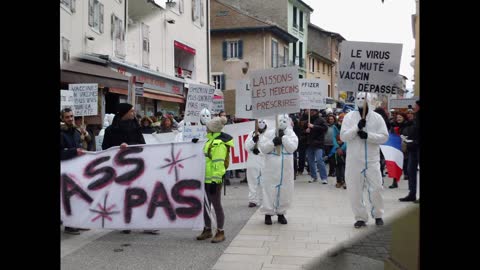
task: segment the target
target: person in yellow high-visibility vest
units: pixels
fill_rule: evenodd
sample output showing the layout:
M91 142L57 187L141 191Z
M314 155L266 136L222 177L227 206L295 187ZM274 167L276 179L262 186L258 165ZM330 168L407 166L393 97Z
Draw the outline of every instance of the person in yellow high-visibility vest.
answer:
M204 152L206 158L205 177L205 189L208 200L208 204L205 205L204 217L205 225L203 232L197 238L197 240L204 240L212 237L211 221L208 213L211 208L212 204L215 210L217 225L217 231L211 242L216 243L224 241L225 237L223 228L224 224L224 214L221 202L221 190L229 160L229 148L234 146L233 138L229 135L221 131L227 122L226 117L215 117L207 123L207 137L208 141L205 143Z

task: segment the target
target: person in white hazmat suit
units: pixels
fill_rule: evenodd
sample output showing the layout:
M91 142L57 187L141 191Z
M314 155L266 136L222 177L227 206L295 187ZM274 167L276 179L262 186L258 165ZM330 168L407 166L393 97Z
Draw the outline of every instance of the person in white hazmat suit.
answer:
M260 139L258 144L261 152L265 154L265 166L262 172L262 186L263 194L261 212L265 214L265 224L272 225L271 215L278 215L278 222L282 224L287 224L287 220L285 217L286 212L292 203L294 187L293 152L297 149L298 143L298 139L292 128L291 120L287 114L278 115L278 135L277 137L275 127L266 131L264 136ZM277 152L277 146L280 146L280 153Z
M261 205L262 199L262 190L261 185L262 173L262 169L264 166L264 155L258 148L258 142L263 135L264 135L267 128L267 124L265 120L258 120L258 134L256 135L254 130L249 134L245 142L246 146L248 150L247 169L247 180L249 188L248 201L249 199L249 207L256 207L257 205Z
M361 92L357 94L356 100L357 110L349 112L344 118L340 133L341 140L347 143L345 178L348 187L347 192L356 221L353 227L358 228L365 226L368 219L368 214L363 199L364 188L367 189L368 199L372 207L370 213L375 220L377 226L383 225L384 204L381 192L382 188L382 177L380 169L380 153L379 146L388 140L388 133L385 122L382 117L371 108L371 95L367 95L367 103L364 108L365 93ZM366 110L365 120L361 118L363 110Z
M183 120L178 124L178 133L175 137L175 142L183 142L183 136L184 128L185 126L189 126L192 124ZM211 113L207 108L203 108L200 112L200 124L204 126L212 119L211 114ZM201 139L203 138L199 138L197 139ZM202 139L206 139L206 137L205 138ZM206 136L206 132L205 135Z

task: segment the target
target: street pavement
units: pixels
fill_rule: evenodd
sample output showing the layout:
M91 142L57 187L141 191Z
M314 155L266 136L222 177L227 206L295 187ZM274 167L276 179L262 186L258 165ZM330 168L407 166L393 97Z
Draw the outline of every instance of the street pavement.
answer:
M388 189L392 179L385 178L383 195L385 206L384 226L379 228L369 219L367 228L357 229L353 228L354 221L346 190L335 188L335 178L329 176L329 184L308 183L310 177L305 174L297 177L292 208L287 213L288 225L280 225L275 216L272 220L274 224L270 226L264 225L264 217L257 208L248 208L248 185L239 183L240 178L232 179L232 185L227 187L227 196L222 198L225 214L225 225L226 241L213 245L209 240L201 241L194 240L200 232L189 230L161 230L159 235L149 235L134 231L128 235L109 230L91 230L76 236L61 234L61 268L66 270L89 269L254 269L262 270L277 269L373 269L383 269L383 260L388 256L390 241L390 223L397 216L418 204L398 202L398 198L403 197L408 193L408 182L401 179L399 189Z

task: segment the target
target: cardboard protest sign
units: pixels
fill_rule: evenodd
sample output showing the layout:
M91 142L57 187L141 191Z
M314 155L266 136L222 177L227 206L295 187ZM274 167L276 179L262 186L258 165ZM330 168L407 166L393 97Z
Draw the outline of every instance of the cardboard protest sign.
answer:
M125 149L115 147L99 152L89 152L73 159L61 162L61 190L60 194L61 208L61 219L65 226L84 228L137 229L182 228L202 229L204 224L203 217L205 162L202 144L184 143L178 143L130 146Z
M287 67L285 68L277 68L262 70L257 70L252 72L250 79L252 90L252 100L253 118L259 119L257 118L278 114L300 112L299 103L298 67Z
M60 90L61 92L61 100L60 98L61 106L61 110L63 110L65 108L71 108L73 111L74 107L74 95L73 91L65 90Z
M212 86L203 85L189 84L190 87L188 91L187 101L185 109L185 113L184 122L200 122L200 111L204 108L206 108L212 112L213 98L215 90Z
M69 84L69 90L72 90L74 93L74 116L94 116L98 115L98 84Z
M207 133L206 126L202 125L185 125L183 129L182 136L183 134L183 141L188 142L192 140L193 138L197 138L201 140L206 140L206 135Z
M328 84L326 80L320 79L299 79L300 91L300 109L326 109L326 98L328 95Z
M415 102L420 98L416 97L412 97L414 98L396 99L390 99L388 103L389 110L390 109L403 109L401 108L407 109L409 105L411 105L413 109L415 106Z
M398 94L399 88L395 83L395 79L399 72L402 49L402 44L364 42L346 41L341 42L341 55L339 64L338 81L338 88L343 91L362 92L391 95Z
M211 113L214 114L218 114L222 111L225 111L224 104L224 98L220 96L214 96L213 100L211 101L213 102L212 109Z
M238 80L237 83L235 93L235 117L240 118L253 119L252 112L252 94L250 80Z

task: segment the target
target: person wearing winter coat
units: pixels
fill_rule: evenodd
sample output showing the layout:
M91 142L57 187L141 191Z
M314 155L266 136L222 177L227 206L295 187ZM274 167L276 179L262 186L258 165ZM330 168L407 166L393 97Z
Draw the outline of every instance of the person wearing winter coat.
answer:
M234 146L233 138L228 134L221 132L228 120L224 117L216 117L207 122L206 121L207 131L207 135L208 141L204 144L205 163L205 191L208 201L205 205L204 216L205 227L201 234L195 239L199 240L203 240L214 237L210 242L214 243L218 243L225 240L224 225L224 212L221 203L221 191L227 167L225 162L229 157L229 149ZM212 233L211 221L209 213L212 205L215 211L217 227L215 237ZM198 142L198 138L194 141L192 142Z

